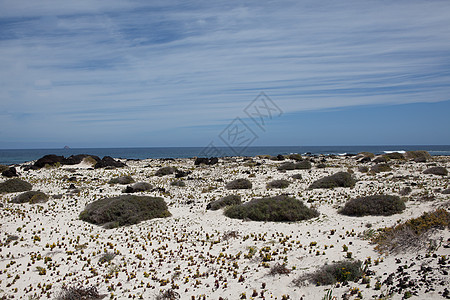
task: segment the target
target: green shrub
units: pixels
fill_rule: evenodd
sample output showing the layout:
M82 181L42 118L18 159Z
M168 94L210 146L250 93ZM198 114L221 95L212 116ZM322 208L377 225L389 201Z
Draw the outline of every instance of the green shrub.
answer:
M311 162L308 160L303 160L301 161L296 163L295 165L295 169L311 169L312 165L311 167Z
M300 200L283 195L273 197L254 199L249 202L240 205L236 205L231 207L224 212L227 217L238 219L249 219L255 221L273 221L277 222L294 221L300 221L316 217L320 214L316 210L306 207Z
M127 186L126 189L123 190L124 193L128 193L143 192L148 191L153 189L153 185L149 184L151 183L143 182L137 182L131 186Z
M387 216L402 212L405 208L405 204L398 196L384 195L374 195L348 200L345 205L339 212L344 215L353 216L380 215Z
M135 182L135 181L131 176L127 175L128 176L124 176L113 178L107 183L111 184L130 184Z
M363 173L367 173L369 170L370 169L366 166L359 166L358 169L359 172Z
M405 156L401 153L395 152L391 152L393 153L389 153L382 155L385 157L389 159L393 159L404 160L405 158Z
M33 204L38 203L42 203L47 201L49 197L44 193L39 191L27 191L13 198L10 202L13 203L29 203Z
M117 197L101 199L88 204L80 214L80 219L93 224L102 225L109 228L114 227L136 224L142 221L157 218L167 217L171 215L167 209L167 205L162 198L145 196L123 195Z
M303 160L302 156L299 154L291 154L287 157L290 159L294 160L299 161Z
M248 179L244 179L240 178L242 179L237 179L230 182L226 185L226 188L229 189L233 190L238 189L250 189L252 188L252 184Z
M236 205L241 204L241 196L237 195L229 195L220 199L207 204L206 210L217 210L226 206Z
M156 171L155 175L158 176L163 176L172 174L176 172L178 170L174 167L166 166L168 167L163 167Z
M411 219L401 224L394 226L381 229L379 233L372 238L371 242L378 245L374 248L380 252L392 252L397 253L402 251L406 251L410 249L416 250L427 244L427 233L433 229L445 229L450 227L450 213L444 209L438 209L430 213L426 213L417 218Z
M307 280L317 285L331 285L337 282L358 281L364 274L364 273L361 267L362 266L362 262L358 260L356 261L345 260L330 264L326 264L316 271L312 273L303 276L293 281L296 286L301 286L304 281Z
M436 166L438 167L431 167L422 172L424 173L422 174L430 174L442 176L447 176L448 174L448 170L444 167Z
M186 186L185 182L181 180L179 180L171 182L171 186L181 187L185 187Z
M411 159L420 162L425 162L433 157L426 151L422 150L417 150L419 151L407 151L405 154L405 155L407 159Z
M8 193L23 192L28 191L32 189L32 185L29 183L23 180L16 178L14 178L1 183L0 184L0 193Z
M281 164L280 164L277 169L280 171L285 170L294 170L296 168L296 164L292 162L285 162Z
M387 164L381 163L382 164L377 164L371 167L373 168L369 169L371 170L371 172L377 173L382 172L386 172L391 171L391 167Z
M374 158L375 156L373 153L369 152L361 152L356 156L362 157L360 156L365 157Z
M384 156L380 156L376 157L373 161L373 162L378 164L381 163L385 163L389 161L389 158Z
M302 175L300 174L295 174L291 176L293 179L302 179Z
M279 180L274 180L268 183L267 183L266 187L269 189L276 188L287 188L289 186L290 182L286 180L281 179Z
M346 187L354 187L356 183L356 182L351 175L347 172L339 172L334 174L320 179L312 183L309 187L309 189L325 188Z

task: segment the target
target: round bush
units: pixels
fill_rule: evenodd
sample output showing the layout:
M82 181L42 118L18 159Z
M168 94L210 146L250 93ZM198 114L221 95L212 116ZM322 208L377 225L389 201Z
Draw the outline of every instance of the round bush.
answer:
M308 160L303 160L301 161L296 163L295 165L295 169L311 169L312 165L311 167L311 162Z
M405 155L407 159L411 159L417 162L425 162L430 159L431 159L431 155L426 151L422 150L417 150L419 151L407 151L405 154Z
M391 152L393 153L389 153L382 155L385 157L389 159L405 160L405 156L401 153L397 152Z
M227 189L235 190L236 189L251 189L252 187L252 183L247 179L237 179L228 183L226 186Z
M266 187L269 189L276 188L287 188L289 186L290 182L286 180L281 179L279 180L274 180L268 183L267 183Z
M346 187L354 187L356 182L351 175L347 172L339 172L334 174L320 179L312 183L309 187L309 189L325 188Z
M448 170L444 167L436 166L438 167L433 167L429 168L424 171L423 170L423 174L430 174L442 176L447 176L448 174Z
M285 170L294 170L296 168L296 164L292 162L285 162L281 164L280 164L277 169L280 171Z
M206 210L217 210L226 206L236 205L241 204L241 196L237 195L229 195L220 199L207 204Z
M125 193L129 193L142 192L147 191L153 189L153 187L150 183L144 182L139 182L132 185L133 186L128 186L124 191Z
M38 203L42 203L47 201L49 197L44 193L39 191L27 191L13 198L10 202L13 203L29 203L33 204Z
M302 179L302 175L300 174L295 174L291 176L293 179L298 179L296 180Z
M136 224L142 221L157 218L167 217L171 215L167 208L167 206L163 199L159 197L140 196L130 195L122 195L117 197L101 199L88 204L80 214L80 219L87 222L98 225L103 225L108 228Z
M124 176L113 178L107 183L111 184L130 184L135 182L135 181L131 176L127 175L128 176Z
M176 172L178 170L174 167L167 166L169 167L163 167L156 171L155 175L158 176L163 176L172 174Z
M23 180L16 178L14 178L1 183L0 184L0 193L8 193L23 192L28 191L32 189L32 185L29 183Z
M249 202L239 205L232 206L224 212L227 217L238 219L249 219L255 221L271 221L280 222L305 220L319 216L319 214L316 210L306 207L300 200L283 195L279 196L265 198L254 199Z
M339 212L342 214L350 216L361 216L372 215L376 216L378 215L387 216L395 214L402 212L405 208L405 204L398 196L386 195L373 195L371 196L363 197L349 200L345 205Z
M171 186L181 187L185 187L186 186L185 182L181 180L179 180L171 182Z
M373 166L372 165L371 171L375 173L384 172L386 172L391 171L391 167L387 164L381 163L382 164L377 164Z

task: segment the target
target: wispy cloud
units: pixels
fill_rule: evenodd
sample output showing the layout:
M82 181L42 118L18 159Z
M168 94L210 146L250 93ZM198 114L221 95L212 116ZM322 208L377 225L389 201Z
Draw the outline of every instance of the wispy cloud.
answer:
M373 104L391 104L444 101L450 99L450 2L446 1L338 1L251 1L239 4L228 1L166 1L156 4L145 1L78 1L67 3L56 1L0 1L0 114L10 133L1 132L3 140L18 136L24 139L50 137L60 139L69 134L79 140L126 133L133 129L137 136L142 132L159 132L163 127L176 135L176 129L194 126L212 126L224 124L234 117L263 89L287 112Z

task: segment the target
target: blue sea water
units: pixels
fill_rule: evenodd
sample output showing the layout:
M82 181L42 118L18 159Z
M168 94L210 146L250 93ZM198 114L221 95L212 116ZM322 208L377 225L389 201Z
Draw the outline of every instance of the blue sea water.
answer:
M36 160L45 155L50 154L62 155L66 157L71 155L84 154L96 155L100 157L109 156L116 158L138 159L157 158L188 158L198 156L216 156L218 155L206 155L214 152L205 151L205 147L154 147L150 148L84 148L62 149L10 149L0 150L0 164L18 164ZM274 146L239 148L220 147L216 149L222 154L218 156L233 156L239 155L242 156L271 155L296 153L303 154L307 153L316 154L333 155L354 154L364 151L380 154L392 151L426 150L432 155L450 155L450 145L437 145L403 146L400 145L396 146Z

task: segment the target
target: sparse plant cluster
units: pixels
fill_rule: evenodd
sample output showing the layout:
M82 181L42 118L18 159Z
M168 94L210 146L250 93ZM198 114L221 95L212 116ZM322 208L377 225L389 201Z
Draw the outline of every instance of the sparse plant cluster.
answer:
M294 280L294 284L298 286L302 285L304 281L309 281L317 285L330 285L339 282L357 281L362 277L364 273L361 267L362 266L362 262L358 260L354 261L348 260L344 260L330 264L326 264L316 271L312 273L306 275Z
M157 176L164 176L173 174L178 171L177 170L175 167L167 166L168 167L163 167L157 170L155 174Z
M354 216L379 215L387 216L402 212L405 208L405 203L398 196L386 195L381 194L379 195L375 195L352 199L346 202L345 206L339 211L342 214L350 216Z
M240 205L236 205L231 207L225 211L225 215L231 218L242 219L249 219L255 221L273 221L278 222L295 221L299 221L313 218L318 216L320 214L314 209L308 208L300 200L282 195L273 197L254 199L249 202Z
M305 169L311 169L311 162L308 160L301 160L297 162L285 162L279 165L277 169L280 171L288 170Z
M438 209L432 212L425 213L420 217L408 220L404 223L394 226L382 229L372 240L373 243L377 245L376 249L381 252L392 252L396 253L420 248L424 246L428 240L427 233L432 229L444 229L450 227L450 213L444 209Z
M370 171L374 173L387 172L391 171L391 168L389 164L384 163L380 163L371 167Z
M59 294L56 298L56 300L98 300L104 298L99 293L96 287L94 286L86 287L80 286L82 285L76 286L68 286L64 285L61 289L60 293Z

